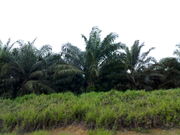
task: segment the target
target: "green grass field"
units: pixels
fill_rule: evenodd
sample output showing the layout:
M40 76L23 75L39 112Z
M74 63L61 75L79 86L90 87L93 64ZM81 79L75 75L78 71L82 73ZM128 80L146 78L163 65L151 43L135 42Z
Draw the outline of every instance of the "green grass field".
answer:
M113 90L106 92L92 92L84 94L77 96L71 93L63 93L47 95L28 95L14 99L15 100L5 99L0 99L0 131L1 133L14 131L20 133L28 132L41 129L43 130L48 129L66 126L73 124L81 124L85 127L90 130L95 129L108 129L109 131L97 131L95 132L104 132L103 134L99 133L94 133L95 131L88 131L90 135L94 134L101 135L110 135L110 131L111 130L115 131L123 129L140 129L163 128L180 128L180 89L173 89L171 90L161 90L149 92L141 91L132 91L120 92ZM41 135L41 133L36 134Z

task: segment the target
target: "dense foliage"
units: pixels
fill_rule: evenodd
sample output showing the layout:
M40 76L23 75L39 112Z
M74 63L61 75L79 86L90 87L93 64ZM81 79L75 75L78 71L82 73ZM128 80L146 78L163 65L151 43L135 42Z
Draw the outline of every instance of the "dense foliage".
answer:
M154 57L149 56L149 53L155 48L150 48L147 52L142 52L143 45L137 39L131 47L119 42L116 42L118 35L114 33L110 33L103 39L101 39L101 31L97 27L93 27L89 37L82 35L85 42L85 50L83 51L70 43L64 44L60 53L53 53L51 46L47 45L42 46L39 50L34 45L35 40L31 42L18 41L11 43L9 39L6 44L0 43L0 97L7 97L14 98L23 95L33 93L39 94L43 93L45 94L57 92L71 91L74 93L80 93L90 91L97 91L102 90L107 91L114 88L118 90L137 89L144 89L146 90L175 88L180 87L180 61L179 63L180 55L180 48L179 44L173 54L178 57L164 58L157 62ZM13 46L16 44L17 47Z
M180 89L173 89L171 90L161 90L149 92L141 91L131 91L121 92L114 90L107 92L93 92L82 94L77 96L70 92L56 94L42 95L37 96L33 94L20 97L12 100L8 99L0 99L0 106L1 110L0 113L0 127L1 132L16 130L19 132L30 131L40 129L45 129L59 126L63 126L75 123L83 123L87 127L91 129L98 128L115 129L128 128L143 128L172 127L180 127Z

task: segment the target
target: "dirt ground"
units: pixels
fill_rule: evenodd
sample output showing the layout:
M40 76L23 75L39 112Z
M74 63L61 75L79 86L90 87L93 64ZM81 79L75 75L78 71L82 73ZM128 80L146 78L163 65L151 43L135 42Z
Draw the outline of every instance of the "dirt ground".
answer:
M180 129L170 129L166 130L162 129L150 129L152 130L148 130L132 131L119 131L115 134L118 135L180 135ZM78 125L74 126L75 125L71 126L70 126L62 128L58 128L50 131L50 134L55 135L59 135L63 134L62 135L66 134L71 135L88 135L88 133L87 129L82 126Z

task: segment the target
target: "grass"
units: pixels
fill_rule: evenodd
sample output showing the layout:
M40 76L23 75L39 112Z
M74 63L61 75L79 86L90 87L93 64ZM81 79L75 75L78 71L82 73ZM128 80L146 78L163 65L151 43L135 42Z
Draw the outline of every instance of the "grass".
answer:
M82 123L90 129L98 128L110 129L117 130L122 128L135 129L163 128L180 127L180 89L173 89L171 90L161 90L149 92L141 91L134 91L130 90L126 92L121 92L114 90L107 92L93 92L87 93L77 96L69 92L65 93L54 94L48 95L41 95L37 96L32 94L17 98L13 100L7 99L0 99L0 128L0 132L8 132L12 131L23 132L28 132L40 129L47 129L51 128L64 126L69 125L75 123ZM98 135L102 132L106 135L110 134L109 131L91 131L93 132L97 132ZM40 131L37 135L41 135Z
M41 130L37 131L27 134L28 135L49 135L49 132L48 131L44 131Z
M66 133L61 133L58 135L72 135L74 134Z

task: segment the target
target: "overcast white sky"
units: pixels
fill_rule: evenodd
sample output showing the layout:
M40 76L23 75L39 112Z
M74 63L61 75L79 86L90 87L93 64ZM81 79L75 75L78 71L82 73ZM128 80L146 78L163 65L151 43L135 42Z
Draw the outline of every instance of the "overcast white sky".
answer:
M176 44L180 43L180 0L0 0L0 38L4 43L10 37L14 41L20 39L31 41L37 36L36 46L39 47L45 44L50 44L55 52L59 52L62 44L69 42L83 49L84 47L84 43L81 37L82 34L88 35L93 26L98 26L102 31L102 37L111 32L117 33L120 37L116 40L127 44L127 45L131 46L135 40L139 39L141 42L145 42L145 49L152 47L156 47L156 49L150 54L158 59L163 57L172 56Z

